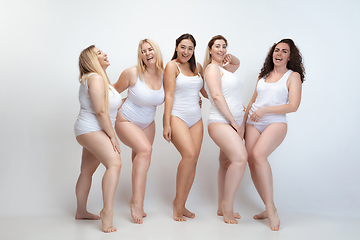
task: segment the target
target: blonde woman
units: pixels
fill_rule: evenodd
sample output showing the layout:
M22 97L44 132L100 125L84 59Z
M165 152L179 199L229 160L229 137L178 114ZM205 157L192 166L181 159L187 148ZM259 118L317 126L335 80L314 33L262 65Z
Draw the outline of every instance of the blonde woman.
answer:
M156 107L164 102L164 90L162 81L163 65L162 55L158 46L155 42L149 39L145 39L140 41L138 48L138 65L123 71L118 80L114 85L115 88L119 93L128 88L128 96L118 112L115 127L118 136L121 141L132 149L132 160L133 164L132 177L132 184L133 194L130 203L131 215L135 222L139 224L143 223L143 217L147 216L144 210L144 202L147 174L150 165L152 150L152 146L155 134L155 124L154 120Z
M113 200L119 177L121 165L120 152L120 147L113 128L115 121L117 110L120 106L121 102L121 96L110 84L109 80L105 71L110 64L106 54L92 45L82 51L79 58L80 82L79 98L81 107L79 115L75 124L75 129L76 139L83 148L81 168L81 172L76 185L77 209L75 219L83 219L102 220L102 230L107 233L118 230L113 226ZM92 176L101 162L107 168L104 174L102 183L103 199L103 208L100 213L100 217L91 213L87 212L86 207L92 180Z
M182 157L178 167L176 182L176 195L173 204L173 218L177 221L186 221L185 217L194 218L195 214L189 211L184 207L195 177L196 167L199 155L203 137L203 126L199 101L199 91L207 98L206 92L203 87L202 68L200 64L196 63L194 52L196 44L194 37L190 34L182 34L176 41L176 48L172 60L166 65L164 76L165 100L165 107L163 121L163 137L169 142L171 141L180 153Z
M234 74L240 64L239 59L232 55L227 53L227 41L222 35L217 35L210 40L207 47L204 64L205 74L205 87L211 103L211 107L208 122L208 131L210 136L220 149L219 160L218 183L218 209L217 214L223 217L225 223L234 224L238 223L236 218L241 218L239 214L233 212L233 205L235 194L243 176L247 161L247 153L243 142L245 121L242 100L242 84Z

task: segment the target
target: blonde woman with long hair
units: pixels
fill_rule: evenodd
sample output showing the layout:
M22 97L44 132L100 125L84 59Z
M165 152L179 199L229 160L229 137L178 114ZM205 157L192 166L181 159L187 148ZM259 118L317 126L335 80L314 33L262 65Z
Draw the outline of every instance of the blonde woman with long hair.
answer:
M235 219L240 217L240 213L233 213L233 205L235 194L243 176L247 162L247 153L243 142L245 121L242 100L242 84L237 78L234 73L238 68L240 64L239 59L232 55L227 53L227 41L222 35L217 35L210 40L207 47L204 64L205 74L205 87L211 103L211 107L208 122L208 131L210 136L220 149L219 160L218 183L218 209L217 214L223 217L225 223L234 224L239 222Z
M156 107L164 102L164 90L162 81L163 65L162 55L158 46L155 42L149 39L144 39L139 42L138 51L138 64L123 71L118 80L114 85L115 89L119 92L122 92L128 88L128 95L124 103L118 111L115 127L118 136L121 141L132 149L132 160L133 164L132 177L132 190L133 194L130 203L131 215L135 222L139 224L143 223L143 217L147 216L144 210L144 203L147 173L150 165L152 150L152 146L155 134L155 117Z
M119 144L113 128L115 123L116 114L121 102L121 96L111 85L105 71L110 64L105 53L92 45L82 51L79 58L80 82L79 98L81 109L74 127L76 138L79 143L83 148L81 170L76 186L77 208L75 219L102 220L102 230L107 233L117 231L113 224L113 201L119 177L121 165L120 150ZM93 174L101 162L106 168L102 181L103 203L103 208L100 213L100 216L89 213L86 208Z

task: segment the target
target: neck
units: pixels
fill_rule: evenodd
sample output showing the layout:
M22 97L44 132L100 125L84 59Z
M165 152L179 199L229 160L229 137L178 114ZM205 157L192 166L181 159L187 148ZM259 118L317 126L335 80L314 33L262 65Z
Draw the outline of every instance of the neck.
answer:
M221 67L223 66L223 62L219 62L215 60L212 59L210 63L213 64L217 65Z
M146 68L146 72L151 75L156 75L158 72L158 70L156 66L154 65L150 66L147 66Z
M278 67L274 66L273 72L276 74L283 74L287 72L289 70L285 67L287 66L280 66Z

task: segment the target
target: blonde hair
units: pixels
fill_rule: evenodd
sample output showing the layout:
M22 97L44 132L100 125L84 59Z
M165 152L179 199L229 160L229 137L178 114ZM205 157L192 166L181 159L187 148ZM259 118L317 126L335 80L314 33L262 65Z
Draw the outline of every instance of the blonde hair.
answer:
M79 60L79 68L80 74L79 79L80 83L84 83L84 82L88 77L90 73L95 73L99 74L102 78L104 83L105 109L105 111L108 115L109 111L109 86L110 82L106 73L101 66L97 58L97 54L94 51L95 45L91 45L85 49L80 53Z
M141 80L144 80L144 74L146 71L146 66L142 59L142 45L145 43L149 43L152 47L154 50L156 57L156 66L158 70L162 75L164 71L162 54L161 53L159 46L153 40L149 39L144 39L139 42L138 49L137 69L137 71L138 75Z
M203 68L205 70L207 66L211 63L212 59L210 53L210 49L211 49L213 45L216 40L224 40L227 47L228 44L226 38L221 35L217 35L213 37L209 42L206 49L204 61Z

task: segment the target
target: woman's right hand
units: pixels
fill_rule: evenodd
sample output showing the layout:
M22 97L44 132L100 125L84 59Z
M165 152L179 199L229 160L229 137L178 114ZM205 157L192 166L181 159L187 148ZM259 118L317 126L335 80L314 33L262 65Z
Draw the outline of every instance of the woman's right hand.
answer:
M111 137L110 140L113 147L114 151L120 154L121 152L120 147L118 141L116 137Z
M170 143L171 139L171 127L169 126L164 126L163 132L163 136L166 141Z

